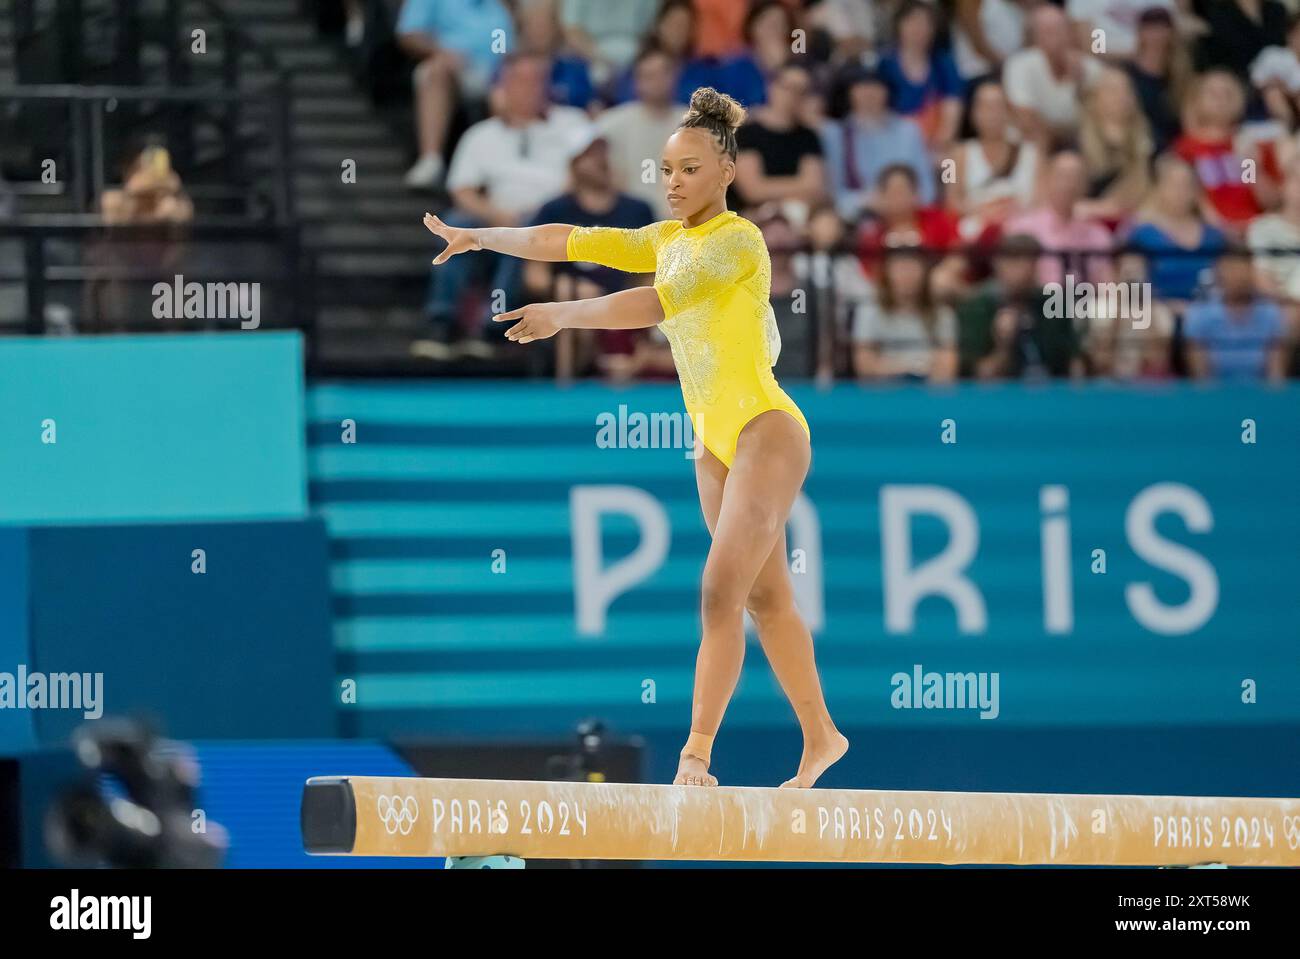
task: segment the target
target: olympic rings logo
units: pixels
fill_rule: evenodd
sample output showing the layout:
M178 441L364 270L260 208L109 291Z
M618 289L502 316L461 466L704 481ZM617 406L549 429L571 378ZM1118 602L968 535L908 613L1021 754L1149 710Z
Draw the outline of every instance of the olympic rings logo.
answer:
M388 835L400 834L404 836L410 833L419 814L418 802L414 797L379 795L377 801L377 810Z
M1282 816L1283 829L1283 833L1290 849L1295 850L1300 848L1300 816Z

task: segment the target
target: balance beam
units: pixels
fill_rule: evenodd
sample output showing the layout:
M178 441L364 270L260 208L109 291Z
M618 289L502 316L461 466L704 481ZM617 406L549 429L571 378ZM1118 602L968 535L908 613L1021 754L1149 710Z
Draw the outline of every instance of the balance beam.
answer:
M1276 799L794 789L339 776L308 779L302 797L301 824L304 847L308 853L374 856L486 856L507 854L527 859L671 860L1059 865L1181 865L1300 866L1300 799Z

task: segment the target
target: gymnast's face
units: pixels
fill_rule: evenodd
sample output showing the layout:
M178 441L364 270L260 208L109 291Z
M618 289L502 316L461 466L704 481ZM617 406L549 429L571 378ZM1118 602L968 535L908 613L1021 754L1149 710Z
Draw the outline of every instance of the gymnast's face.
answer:
M721 149L712 134L699 128L678 129L668 140L663 151L661 170L668 203L673 216L678 219L687 220L717 203L725 203L725 192L735 176L735 164Z

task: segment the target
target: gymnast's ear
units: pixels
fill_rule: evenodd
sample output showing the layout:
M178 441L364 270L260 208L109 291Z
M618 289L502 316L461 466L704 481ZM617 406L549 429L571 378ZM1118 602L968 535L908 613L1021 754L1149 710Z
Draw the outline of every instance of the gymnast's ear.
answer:
M736 172L736 162L728 155L724 153L721 159L721 163L723 183L724 188L730 187L735 180Z

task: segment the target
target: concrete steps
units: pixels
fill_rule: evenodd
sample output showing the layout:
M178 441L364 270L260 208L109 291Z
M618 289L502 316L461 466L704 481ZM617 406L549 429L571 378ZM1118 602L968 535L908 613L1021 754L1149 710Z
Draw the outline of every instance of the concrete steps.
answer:
M402 180L411 160L413 144L401 142L375 111L367 95L356 86L349 66L335 40L317 35L314 24L302 15L296 0L225 0L223 6L289 77L294 212L303 223L303 247L314 255L317 274L319 354L331 360L381 367L385 361L427 369L409 356L409 343L426 333L422 305L434 243L418 221L432 201L406 190ZM270 104L249 102L241 116L240 135L257 138L246 156L247 171L263 187L273 182L276 159L271 131L278 118ZM196 78L220 83L221 32L199 3L189 4L195 25L209 29L208 57L195 66ZM273 89L279 76L257 57L241 57L241 90L251 93ZM356 183L341 182L343 160L356 162ZM219 148L214 130L201 138L205 148Z

